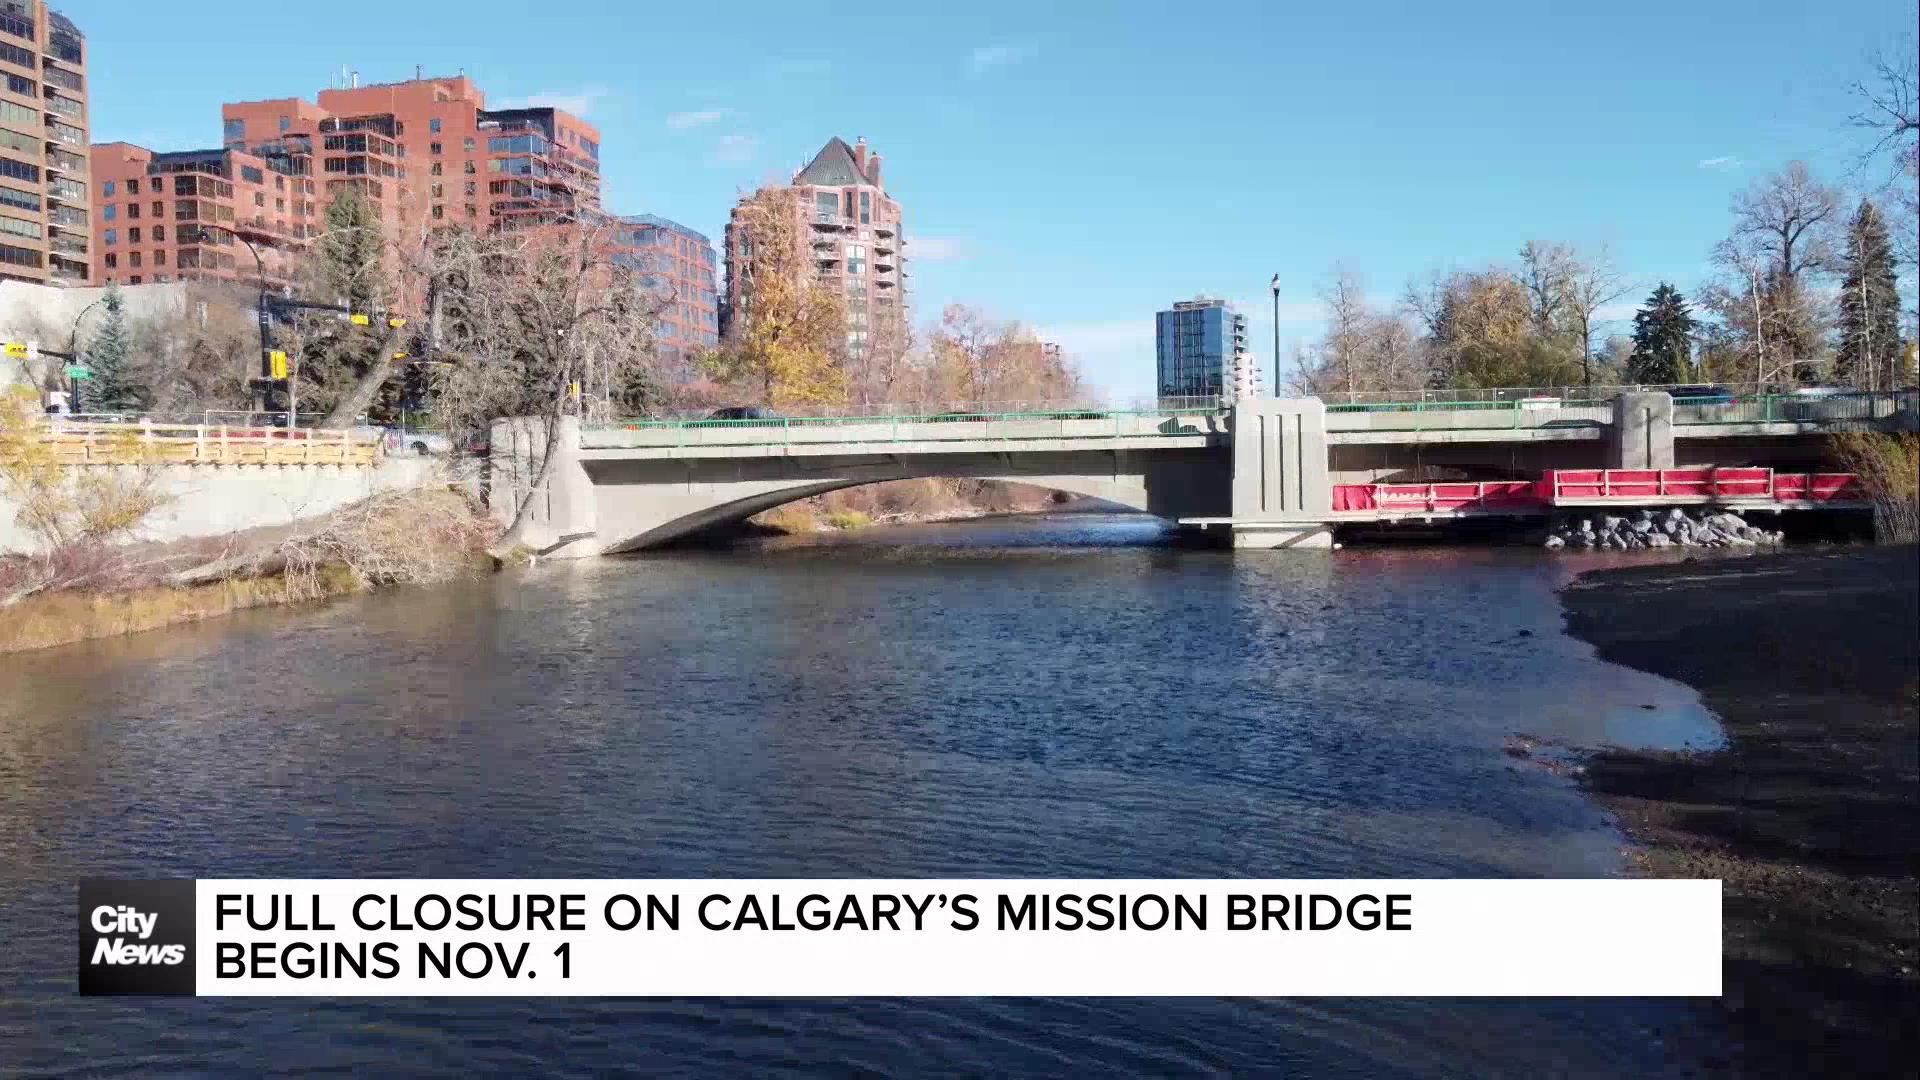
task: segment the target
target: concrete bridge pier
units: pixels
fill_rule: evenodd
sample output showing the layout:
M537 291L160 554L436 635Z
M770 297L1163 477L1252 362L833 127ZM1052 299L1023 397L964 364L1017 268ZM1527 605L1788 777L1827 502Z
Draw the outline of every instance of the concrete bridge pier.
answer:
M1672 396L1665 392L1622 392L1615 399L1609 467L1615 469L1666 470L1675 468L1674 407Z
M1325 406L1319 399L1255 399L1236 402L1233 414L1232 538L1235 548L1329 548L1333 545L1331 488L1328 473L1328 443Z

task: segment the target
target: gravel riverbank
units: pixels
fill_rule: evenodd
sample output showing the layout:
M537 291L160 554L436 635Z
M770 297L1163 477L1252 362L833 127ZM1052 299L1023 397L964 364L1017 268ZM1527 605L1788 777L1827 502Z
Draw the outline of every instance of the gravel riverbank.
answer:
M1597 571L1584 575L1562 594L1570 632L1594 644L1604 659L1689 683L1723 720L1730 744L1720 752L1697 755L1607 751L1591 760L1585 781L1639 844L1640 871L1659 877L1718 877L1725 882L1726 993L1715 1013L1744 1048L1734 1070L1751 1075L1895 1075L1920 1060L1920 728L1920 550L1904 547L1760 556Z

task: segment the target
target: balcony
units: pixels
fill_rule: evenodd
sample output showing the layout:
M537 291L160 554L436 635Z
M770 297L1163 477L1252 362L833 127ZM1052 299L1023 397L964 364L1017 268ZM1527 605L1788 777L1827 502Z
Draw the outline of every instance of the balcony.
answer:
M51 238L50 244L53 251L75 255L84 258L88 255L88 245L84 240L68 235L61 235Z

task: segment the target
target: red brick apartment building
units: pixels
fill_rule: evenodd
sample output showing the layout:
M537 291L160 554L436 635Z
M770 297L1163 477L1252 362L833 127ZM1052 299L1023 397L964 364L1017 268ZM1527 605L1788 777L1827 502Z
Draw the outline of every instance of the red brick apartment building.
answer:
M120 142L93 146L93 275L97 281L132 283L198 276L254 280L255 268L234 233L255 244L272 277L289 252L322 229L325 210L335 193L350 185L365 193L391 231L456 224L510 229L597 217L600 207L599 132L564 110L545 108L486 109L485 96L465 75L322 91L315 103L294 98L223 104L223 145L221 149L160 153ZM201 222L226 228L200 229Z
M847 352L856 359L866 356L872 341L903 341L906 313L903 215L900 205L886 192L882 180L882 158L861 139L853 146L833 137L784 189L793 211L805 253L803 274L812 282L845 295L847 314ZM740 245L746 240L740 221L741 209L737 205L727 229L728 269L722 327L743 316L750 296L738 269L745 263Z
M39 0L0 0L0 120L0 278L40 283L86 285L91 275L88 166L88 106L85 40L74 23Z

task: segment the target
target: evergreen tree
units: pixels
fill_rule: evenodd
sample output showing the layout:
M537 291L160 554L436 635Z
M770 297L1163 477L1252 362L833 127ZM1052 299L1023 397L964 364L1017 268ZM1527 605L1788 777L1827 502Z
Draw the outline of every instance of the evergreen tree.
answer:
M103 314L85 353L86 364L93 374L81 391L85 411L95 413L124 413L135 412L145 407L151 396L132 371L131 339L127 325L123 297L117 286L109 285L102 301Z
M325 230L318 245L326 285L336 299L351 306L357 312L368 312L385 307L385 238L376 209L359 188L347 184L336 194L325 215Z
M1855 385L1878 389L1890 385L1899 368L1902 349L1899 300L1895 260L1884 216L1872 201L1863 199L1848 231L1843 261L1844 275L1840 296L1840 318L1837 367L1838 376Z
M1637 384L1670 384L1680 382L1691 374L1693 336L1695 324L1685 298L1671 285L1662 281L1636 315L1634 321L1633 350L1628 361L1628 376Z

